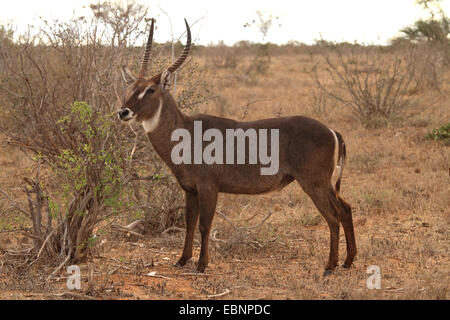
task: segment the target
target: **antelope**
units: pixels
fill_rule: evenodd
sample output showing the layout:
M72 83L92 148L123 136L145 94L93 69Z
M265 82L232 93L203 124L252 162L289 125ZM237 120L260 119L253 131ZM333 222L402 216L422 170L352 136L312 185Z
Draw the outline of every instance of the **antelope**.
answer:
M230 119L204 114L190 116L183 114L169 91L168 84L173 73L183 64L191 49L191 32L186 19L187 42L181 54L174 63L163 72L150 77L146 77L153 38L154 22L152 18L149 36L138 74L132 72L124 67L122 72L127 85L124 102L118 113L119 119L124 122L134 121L141 123L154 149L170 170L185 193L185 214L186 230L184 246L181 257L175 265L181 267L192 257L195 228L198 221L201 238L201 248L196 271L203 273L209 261L208 248L211 227L219 193L240 194L260 194L281 189L295 180L311 199L328 224L330 232L330 252L324 275L331 274L338 264L338 252L340 225L341 222L345 233L347 255L342 267L349 268L352 264L357 251L353 227L351 206L340 195L340 185L346 157L346 147L341 134L318 121L304 116L281 117L248 122L241 122ZM266 176L261 174L262 164L180 163L175 164L171 159L171 151L177 142L172 140L172 133L178 129L184 129L194 136L194 125L200 120L203 130L214 129L225 134L227 129L244 130L265 130L278 129L279 135L278 172ZM339 169L336 182L333 188L332 177L335 169ZM232 157L238 157L235 149ZM269 146L274 141L268 141Z

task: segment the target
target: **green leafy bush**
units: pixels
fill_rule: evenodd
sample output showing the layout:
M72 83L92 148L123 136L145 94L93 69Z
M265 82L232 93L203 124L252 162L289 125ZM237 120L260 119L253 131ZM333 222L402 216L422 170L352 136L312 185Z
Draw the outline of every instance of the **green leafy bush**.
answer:
M33 150L35 154L34 160L47 165L53 172L62 190L55 196L62 197L63 202L53 199L49 192L38 181L30 182L29 192L43 195L46 201L41 201L41 206L29 210L42 215L33 217L34 235L42 236L41 241L53 231L54 236L50 238L46 251L51 257L60 256L66 257L70 262L77 262L84 258L90 245L94 243L96 237L93 233L95 227L108 216L124 208L122 198L127 177L124 171L128 166L127 150L116 143L115 118L113 113L107 114L93 108L85 102L74 102L71 107L69 113L54 122L52 135L59 136L51 140L48 146L54 146L54 150ZM41 207L47 207L47 217L43 216ZM45 227L42 223L46 217L47 221ZM55 219L57 227L52 226Z
M429 140L442 141L446 146L450 145L450 122L438 128L433 129L433 130L424 137Z
M146 136L131 130L118 121L115 112L121 104L124 88L121 67L126 65L135 70L142 59L141 38L148 33L148 10L144 6L128 0L126 7L118 3L104 3L90 6L92 16L74 17L66 22L42 20L33 31L5 43L5 33L0 28L0 131L11 145L17 146L28 156L35 157L35 176L28 178L21 186L29 201L21 202L24 214L34 225L26 232L34 241L33 253L46 252L51 264L75 263L86 256L88 246L96 242L100 222L112 216L120 223L126 220L139 218L152 231L162 231L173 225L182 223L183 193L171 176L166 174L164 165L150 145ZM182 109L191 109L204 99L206 83L201 79L204 71L196 63L191 63L180 73L177 86L172 93ZM153 56L150 74L162 71L172 61L162 45ZM45 182L39 180L39 170L46 172Z

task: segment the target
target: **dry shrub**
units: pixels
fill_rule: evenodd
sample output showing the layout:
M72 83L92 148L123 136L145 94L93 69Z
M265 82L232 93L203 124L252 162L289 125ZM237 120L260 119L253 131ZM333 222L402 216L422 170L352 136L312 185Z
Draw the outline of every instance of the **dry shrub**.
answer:
M418 77L417 76L418 88L423 92L430 89L441 92L445 89L443 85L449 81L447 73L450 66L450 44L431 43L429 44L423 44L418 46L419 56L422 57L418 62L417 69L417 73L422 76Z
M2 116L0 120L0 128L11 144L18 146L46 170L51 169L57 190L48 190L38 176L27 180L24 189L29 200L29 209L23 211L30 219L33 226L28 235L35 240L33 253L47 252L51 263L69 262L74 263L85 258L89 247L97 241L94 232L101 221L121 218L120 213L134 213L129 218L143 217L149 226L161 230L180 223L182 194L149 144L145 136L129 129L118 122L115 113L121 103L124 85L120 70L125 65L136 69L141 57L141 49L133 47L140 35L146 34L147 9L133 2L128 2L126 6L109 3L91 6L93 18L79 17L63 23L43 21L44 26L38 33L40 38L22 36L18 42L8 42L8 48L1 47L0 97ZM204 86L199 66L191 62L183 71L188 75L179 77L177 97L182 109L192 109L202 97L200 90ZM154 55L151 69L161 71L170 60L159 52Z
M28 200L28 210L22 209L16 203L15 207L31 220L32 229L25 234L34 240L33 251L38 259L43 251L52 261L77 262L84 259L95 239L93 232L99 221L105 219L112 211L121 207L120 198L123 191L124 181L128 177L124 173L128 164L125 148L116 146L113 137L111 114L103 114L84 103L73 103L71 113L64 117L52 119L46 113L38 122L43 121L46 125L38 131L41 137L36 137L35 141L21 140L22 137L10 135L10 142L34 153L33 159L38 163L35 178L24 178L23 190ZM41 163L51 170L60 187L57 196L51 194L40 177ZM63 198L62 202L56 201L57 197Z
M264 44L258 44L256 54L246 72L249 74L266 75L269 69L271 62L270 43L266 43Z
M450 65L450 43L438 42L421 42L415 43L405 39L396 39L388 49L388 51L394 54L399 55L409 51L413 47L418 57L415 71L416 75L415 80L417 84L417 91L421 93L428 91L431 89L443 93L442 90L445 90L445 83L448 83L448 73Z
M334 106L330 103L330 99L328 95L327 95L321 90L313 90L311 96L311 103L309 104L311 109L312 115L317 118L322 118L326 117L331 114L332 109Z
M248 221L254 218L257 215L254 215L247 220L247 226L240 226L226 215L220 211L216 211L217 215L223 219L227 223L229 227L222 228L219 230L215 229L212 231L211 238L215 243L217 248L222 255L226 256L241 253L248 247L257 250L263 248L267 243L256 238L256 231L261 228L273 213L269 210L266 216L262 218L260 222L254 225L249 225Z
M2 80L3 115L0 130L7 136L10 143L19 147L48 169L52 170L60 188L52 198L37 176L32 182L29 178L24 189L27 195L29 205L28 214L33 225L31 236L35 240L33 249L38 255L44 247L52 261L77 262L85 258L95 228L110 212L105 207L117 206L123 185L123 176L128 166L126 154L120 129L113 116L117 100L114 94L118 89L119 74L113 68L123 62L126 51L125 45L112 51L106 44L110 40L100 36L97 32L103 22L97 18L87 21L83 18L77 18L68 22L51 24L47 21L41 32L44 38L24 37L10 48L10 54L4 62L6 67L1 76ZM142 21L143 15L136 22ZM31 200L35 193L35 201ZM64 199L60 203L56 199ZM89 101L89 103L75 101Z
M239 61L241 56L239 48L235 47L230 47L226 46L223 42L219 42L218 46L209 47L204 49L203 52L208 62L211 61L212 67L220 69L224 68L225 69L237 69Z
M404 109L416 103L419 84L422 75L417 67L420 60L424 58L418 49L411 46L400 52L392 52L386 48L374 46L363 47L359 45L341 44L332 44L328 43L322 47L319 60L316 56L312 56L315 63L311 75L318 89L334 100L347 108L365 124L369 126L372 121L378 122L380 118L388 119L394 115L398 114ZM325 79L331 79L331 83L327 83ZM321 73L325 69L325 74Z

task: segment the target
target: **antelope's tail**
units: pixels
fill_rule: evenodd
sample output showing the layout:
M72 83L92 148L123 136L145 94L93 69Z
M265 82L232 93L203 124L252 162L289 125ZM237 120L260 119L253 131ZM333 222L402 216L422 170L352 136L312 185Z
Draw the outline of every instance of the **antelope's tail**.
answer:
M337 197L339 197L341 184L342 173L344 168L346 157L346 148L345 143L340 133L336 131L334 131L336 135L338 143L338 157L337 162L339 169L337 180L335 186L335 190Z

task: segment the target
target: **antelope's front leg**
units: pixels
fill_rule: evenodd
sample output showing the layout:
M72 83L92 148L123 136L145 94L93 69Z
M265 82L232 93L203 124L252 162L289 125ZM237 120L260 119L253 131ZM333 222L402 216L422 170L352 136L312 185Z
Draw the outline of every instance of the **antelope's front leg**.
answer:
M197 271L203 273L209 261L208 252L209 237L212 223L217 201L217 191L212 188L207 188L198 194L200 218L199 228L201 235L201 248L200 255L197 267Z
M192 257L193 248L193 244L195 229L198 219L199 214L198 205L198 198L196 193L186 192L186 232L184 248L183 252L181 257L177 263L180 266L184 266L188 260Z

